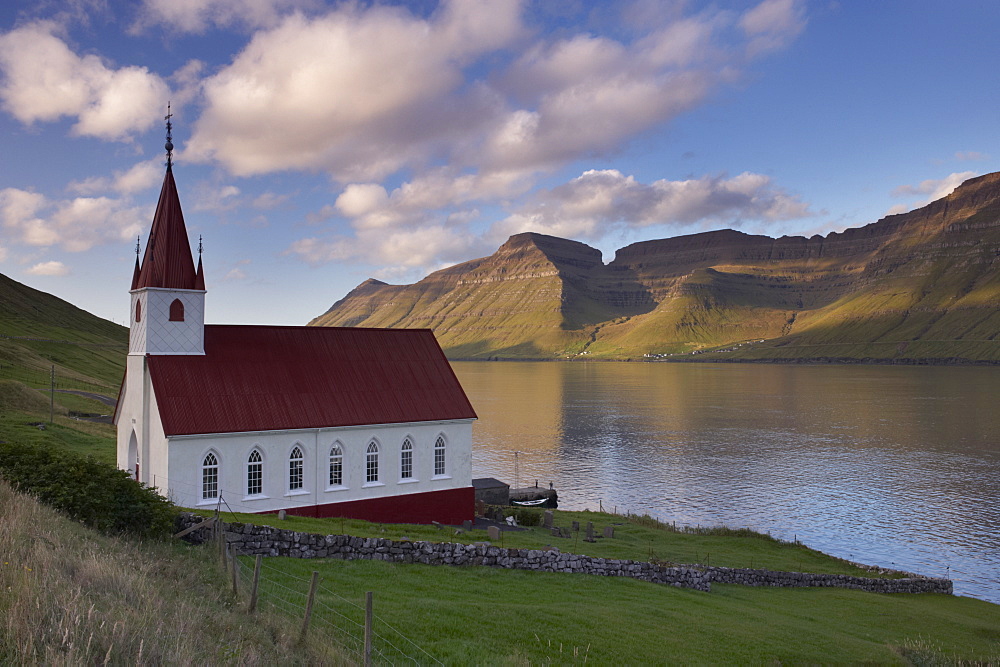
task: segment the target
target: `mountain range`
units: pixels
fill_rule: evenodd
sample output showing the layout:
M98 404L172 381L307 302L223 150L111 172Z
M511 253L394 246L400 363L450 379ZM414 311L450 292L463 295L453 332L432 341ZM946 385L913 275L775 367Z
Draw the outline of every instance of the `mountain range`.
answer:
M555 359L559 358L814 361L862 361L904 363L1000 363L1000 172L965 181L952 194L905 214L891 215L868 225L826 235L770 237L723 230L635 243L618 250L613 261L604 265L601 252L583 243L530 232L512 236L494 254L440 270L411 285L392 285L369 278L309 324L318 326L431 327L452 359Z

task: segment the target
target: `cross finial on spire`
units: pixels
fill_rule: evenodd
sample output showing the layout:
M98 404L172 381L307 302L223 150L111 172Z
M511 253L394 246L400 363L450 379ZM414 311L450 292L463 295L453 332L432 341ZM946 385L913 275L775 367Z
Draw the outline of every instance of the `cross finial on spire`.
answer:
M202 237L203 239L202 235L199 235L199 241L198 250L199 258L201 257L203 250Z
M166 139L165 148L167 152L167 161L166 165L169 171L172 166L172 152L174 147L172 143L172 124L171 120L172 116L170 103L168 100L168 113L164 118L166 122Z
M140 255L140 248L141 250L140 241L140 237L141 236L137 235L137 241L135 250L137 257Z

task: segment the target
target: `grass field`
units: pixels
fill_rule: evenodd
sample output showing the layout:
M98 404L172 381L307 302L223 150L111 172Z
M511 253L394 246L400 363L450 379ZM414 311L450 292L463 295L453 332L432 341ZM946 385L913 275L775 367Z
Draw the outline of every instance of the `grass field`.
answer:
M9 380L0 380L0 441L33 444L39 446L57 446L66 448L77 453L92 455L99 460L109 463L115 463L115 428L109 424L91 422L68 417L69 410L83 412L107 412L108 408L99 402L69 394L56 394L56 409L53 423L49 423L50 411L50 395L32 389L21 383Z
M267 559L273 591L304 590L313 570L329 591L321 591L316 604L335 626L350 627L361 620L360 605L366 591L373 591L377 633L391 637L393 627L444 664L727 664L800 663L959 664L960 660L995 664L1000 658L1000 606L966 598L937 595L879 595L839 589L784 589L715 585L709 594L619 578L490 569L482 567L453 568L363 561ZM246 568L252 568L252 559L244 559Z
M880 576L805 546L783 541L745 529L737 530L721 527L678 529L646 517L631 517L595 512L573 512L554 510L555 525L569 528L574 520L580 523L581 531L568 538L553 537L550 531L539 526L531 526L519 531L502 531L499 547L537 549L553 546L563 551L607 558L682 564L698 564L861 576ZM380 524L348 519L323 519L289 516L283 521L273 514L231 514L226 512L223 520L268 525L303 532L432 541L469 543L489 541L486 529L457 533L454 528L407 524ZM583 540L586 522L593 522L598 536L605 526L614 526L614 538L598 537L594 544ZM519 510L540 514L542 510Z
M251 617L233 597L213 552L187 546L178 541L144 543L100 535L17 493L0 480L0 665L162 664L235 664L258 665L299 664L345 664L343 652L318 636L300 644L297 624L285 615L266 612Z

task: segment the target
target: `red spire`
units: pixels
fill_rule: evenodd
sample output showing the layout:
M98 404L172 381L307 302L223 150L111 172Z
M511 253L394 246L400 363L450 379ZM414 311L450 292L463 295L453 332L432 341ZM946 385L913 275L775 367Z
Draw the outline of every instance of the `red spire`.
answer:
M194 289L205 291L205 284L201 256L199 251L199 256L197 268L196 272L195 285Z
M133 281L133 289L152 287L179 289L203 289L203 277L200 281L202 287L198 287L199 281L194 265L190 246L177 191L171 168L168 166L163 183L152 226L138 276Z
M140 272L140 266L138 253L137 252L131 287L130 289L133 290L137 289L138 285L139 278Z

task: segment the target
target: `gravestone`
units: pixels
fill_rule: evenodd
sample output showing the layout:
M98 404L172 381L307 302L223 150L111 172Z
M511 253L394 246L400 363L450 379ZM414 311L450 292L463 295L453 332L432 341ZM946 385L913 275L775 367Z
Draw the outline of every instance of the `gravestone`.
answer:
M472 529L473 523L471 520L467 520L463 521L463 528L465 531L469 531Z
M543 515L543 526L550 529L553 528L553 514L551 510L546 510Z
M585 541L590 542L594 542L595 540L594 531L594 527L592 522L588 522L586 528L586 532Z
M605 538L614 538L614 526L606 526L603 530L603 534Z
M283 509L278 511L278 519L281 520L285 520L286 515L286 511Z
M495 526L490 526L487 528L488 538L493 541L498 541L500 538L500 531L499 527Z
M575 532L579 532L580 528L580 524L579 521L572 521L572 530Z

